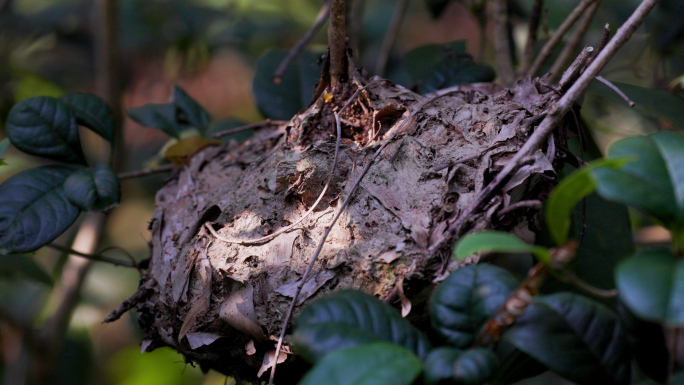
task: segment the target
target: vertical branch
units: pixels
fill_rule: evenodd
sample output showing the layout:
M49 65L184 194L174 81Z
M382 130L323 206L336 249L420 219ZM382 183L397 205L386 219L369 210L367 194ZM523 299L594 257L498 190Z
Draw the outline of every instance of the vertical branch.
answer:
M599 7L601 0L599 0L591 4L580 20L578 25L569 40L552 66L550 72L552 74L549 82L552 82L559 78L561 73L579 46L581 41L590 25Z
M509 44L508 33L508 13L507 0L495 0L492 5L492 9L494 28L494 43L496 63L503 84L509 87L513 85L515 77L511 54L511 48Z
M408 1L409 0L398 0L396 4L394 12L383 41L381 48L375 67L375 74L382 77L384 74L389 57L390 56L392 47L397 37L403 18Z
M528 71L527 74L533 77L539 71L541 67L551 54L556 46L558 45L565 34L590 5L597 0L582 0L580 3L562 23L547 43L546 43Z
M531 64L534 53L534 46L536 45L538 28L539 28L544 0L535 0L531 13L528 28L528 35L519 70L519 75L522 76L526 74Z
M346 12L344 0L331 0L330 15L329 40L330 50L330 61L331 89L336 90L341 78L346 75L347 69L345 64L346 60L345 23L345 14Z

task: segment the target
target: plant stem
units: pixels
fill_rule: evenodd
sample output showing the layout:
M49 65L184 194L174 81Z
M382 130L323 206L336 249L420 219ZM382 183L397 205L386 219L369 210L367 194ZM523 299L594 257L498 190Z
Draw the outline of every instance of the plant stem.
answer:
M408 1L409 0L397 0L393 15L384 38L381 48L375 67L375 74L382 77L384 74L391 51L398 34L403 18Z
M496 63L502 83L507 87L511 87L514 83L515 75L511 54L511 48L509 44L508 6L507 5L508 0L494 0L492 8L492 18L494 25L494 43Z
M346 9L344 0L330 0L330 25L329 29L330 63L331 87L333 91L336 90L341 79L347 75L346 62L345 21L345 17Z
M519 76L526 74L532 61L534 54L534 49L537 39L537 32L541 18L543 4L544 0L535 0L531 13L528 28L528 35L523 55L521 61L519 72Z

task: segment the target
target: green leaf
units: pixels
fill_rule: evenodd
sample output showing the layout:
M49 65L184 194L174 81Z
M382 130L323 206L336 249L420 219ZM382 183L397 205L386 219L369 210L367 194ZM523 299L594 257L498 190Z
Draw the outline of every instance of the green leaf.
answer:
M71 163L85 164L85 159L82 152L79 138L77 121L71 110L63 103L57 99L49 97L33 97L19 102L10 110L6 125L7 134L13 145L23 152L33 155Z
M471 346L480 330L487 320L495 314L518 284L511 274L501 268L486 264L470 265L461 268L452 273L434 292L429 305L432 325L446 340L451 345L458 348L466 348Z
M0 186L0 253L7 254L28 252L33 251L55 239L71 225L79 214L78 208L71 204L65 196L63 185L68 176L74 172L75 168L60 166L46 166L25 171L11 177Z
M503 338L565 378L578 383L625 384L629 383L631 356L627 341L627 332L618 319L609 309L584 297L569 293L559 293L536 298L535 302L527 310L505 333Z
M475 63L470 55L466 54L465 41L461 40L445 44L432 44L419 47L408 52L404 58L404 66L414 82L420 85L420 93L428 93L443 88L465 83L488 82L495 78L496 74L491 67Z
M411 385L421 372L421 362L411 351L396 345L383 342L338 350L331 353L318 362L304 377L299 383L299 385Z
M84 93L78 93L59 98L60 100L70 108L75 115L77 123L90 129L112 144L114 139L115 125L113 114L109 105L102 99L92 94Z
M5 165L7 164L4 159L5 153L8 148L10 143L9 138L5 138L4 140L0 141L0 165Z
M486 383L489 378L493 375L498 366L499 362L498 358L495 353L488 349L480 347L462 350L446 347L432 350L424 362L425 382L429 385L434 385L446 383L451 383L467 385L478 385Z
M649 249L641 251L619 264L616 270L616 281L620 298L636 315L647 320L679 325L684 324L684 261L678 260L666 249Z
M309 357L320 359L332 349L336 349L340 347L307 338L313 335L318 335L319 331L308 331L309 327L319 328L321 324L330 326L330 333L325 337L327 341L338 341L342 344L361 341L368 335L374 336L378 340L391 342L404 347L410 350L420 357L424 357L430 347L429 343L422 333L401 316L398 312L371 295L355 290L342 290L327 295L313 302L303 310L297 321L298 345L301 352L308 352ZM358 330L354 336L349 335L354 330ZM334 329L342 324L349 326Z
M121 194L119 181L115 172L109 167L103 164L97 164L91 169L84 169L76 171L67 178L64 184L64 189L67 199L74 205L84 211L103 211L119 204Z
M317 64L318 55L309 51L304 51L290 66L283 76L280 85L273 84L271 78L284 58L288 55L289 51L277 49L268 51L260 57L256 65L252 86L252 90L258 109L266 118L282 120L288 120L311 102L313 94L313 86L321 74Z
M13 254L9 255L4 255L0 256L0 276L14 276L18 275L47 285L52 286L53 282L52 278L31 258L24 255Z
M598 169L609 168L617 168L628 162L630 158L619 158L617 159L602 159L592 162L587 166L574 172L562 180L554 189L547 203L545 213L546 224L555 243L559 246L566 243L571 224L571 218L574 207L579 201L593 192L596 188L596 184L593 178L592 172Z
M173 104L153 104L149 103L139 107L126 109L127 115L136 122L144 126L159 129L174 138L179 139L181 133L184 129L189 128L180 124L177 119L177 107Z
M182 112L184 117L190 124L190 126L197 128L203 135L210 124L210 116L206 109L203 107L180 87L178 85L174 85L173 90L173 100L175 104Z
M425 0L426 5L432 17L436 19L440 18L443 12L451 0Z
M292 345L295 352L309 362L314 363L320 359L329 352L341 349L377 342L381 342L382 340L370 332L349 324L332 322L325 322L327 323L310 324L303 327L297 327L292 336Z
M492 231L484 231L476 233L470 234L460 239L457 244L454 250L454 254L457 259L463 260L467 257L477 253L489 253L494 252L517 253L529 252L536 256L541 261L548 264L550 261L550 253L546 248L527 244L515 236L509 233Z
M613 158L629 156L637 160L622 166L619 170L607 168L600 168L593 170L592 174L597 185L597 192L606 199L629 205L646 212L664 223L667 227L674 227L684 225L684 170L682 166L684 162L684 133L674 131L624 139L613 144L609 150L609 157Z

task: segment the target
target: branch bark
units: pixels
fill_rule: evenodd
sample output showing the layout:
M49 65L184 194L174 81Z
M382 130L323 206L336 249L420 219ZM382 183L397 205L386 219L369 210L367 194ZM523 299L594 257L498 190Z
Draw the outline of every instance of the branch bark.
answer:
M332 90L335 90L340 82L340 79L347 74L347 69L345 64L346 60L345 23L345 17L346 9L344 0L331 0L330 13L329 41L330 49L330 64L331 86Z
M580 43L592 21L602 1L599 0L589 6L569 40L552 66L550 71L552 75L550 79L551 82L555 81L560 75L562 70L567 64L570 59L579 46Z

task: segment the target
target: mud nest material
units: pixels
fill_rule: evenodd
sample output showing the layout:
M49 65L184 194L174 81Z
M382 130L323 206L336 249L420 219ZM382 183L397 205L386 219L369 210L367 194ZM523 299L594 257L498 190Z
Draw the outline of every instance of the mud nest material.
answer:
M335 147L335 120L332 112L339 110L353 92L371 81L356 71L347 85L347 91L331 100L321 97L287 124L272 130L261 130L247 142L210 148L194 156L157 194L151 237L152 261L134 302L144 331L143 351L169 345L206 369L210 368L252 382L273 362L275 342L298 283L332 217L351 193L353 198L331 232L298 301L293 318L311 300L330 291L346 288L358 288L393 303L407 299L414 304L409 317L420 324L426 316L425 301L428 290L460 265L451 258L451 249L458 235L444 231L523 144L557 96L551 89L529 79L508 90L492 84L464 86L449 95L432 101L433 95L420 95L386 81L377 80L361 93L341 115L342 137L337 166L332 170ZM486 207L469 218L467 231L496 228L509 230L526 228L527 216L520 213L502 218L497 212L519 200L540 198L553 172L557 146L551 138L545 148L539 150ZM255 243L247 242L272 234L301 218L315 202L332 172L333 179L320 204L295 229ZM294 382L298 365L297 361L280 364L278 383ZM218 239L202 225L208 221L221 237L244 242L230 243ZM350 191L368 162L374 162L356 190ZM372 154L387 140L391 141L375 159Z

